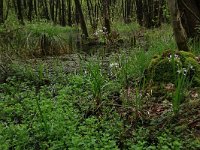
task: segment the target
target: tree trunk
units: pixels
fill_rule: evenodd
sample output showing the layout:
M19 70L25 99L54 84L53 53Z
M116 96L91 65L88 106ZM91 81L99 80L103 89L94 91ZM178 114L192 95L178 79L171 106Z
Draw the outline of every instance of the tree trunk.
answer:
M17 9L18 13L17 11L18 20L20 21L20 24L24 25L25 24L23 18L22 8L22 4L21 0L17 0Z
M189 49L187 43L187 38L185 30L182 25L181 19L181 15L178 7L178 0L168 0L169 9L171 13L172 24L175 38L177 45L179 50L189 51Z
M4 21L4 17L3 14L4 16L3 9L4 11L3 6L3 0L0 0L0 23L1 25Z
M78 11L80 20L81 28L83 33L86 39L87 38L89 37L88 33L87 28L84 17L82 10L82 8L79 0L75 0L76 10Z
M33 2L34 1L30 0L28 2L29 11L28 9L28 20L31 21L32 21L32 16L33 6Z
M59 13L58 17L59 23L61 26L62 20L62 9L61 4L62 6L61 1L63 0L57 0L59 1L58 5L59 3L58 7Z
M23 6L25 10L27 8L27 4L26 1L28 0L23 0Z
M68 25L71 26L72 26L72 9L71 11L72 4L71 6L72 2L71 0L67 0L68 10Z
M66 4L65 0L62 0L62 18L61 16L62 20L61 18L61 24L62 26L66 26Z
M75 7L75 13L74 11L75 15L74 14L75 18L75 21L77 25L80 23L80 18L79 11L77 7Z
M59 4L59 0L56 0L56 5L55 9L56 9L55 13L54 22L55 24L57 22L58 14Z
M181 15L181 21L186 33L187 33L187 37L192 38L196 36L197 36L197 32L196 27L200 25L200 4L199 0L180 0L182 1L177 1L179 10Z
M140 26L143 26L143 4L141 0L136 0L136 12L137 20Z
M125 8L124 13L124 22L126 23L130 23L131 22L132 8L133 7L132 4L132 0L125 0L124 4L125 2L125 6L124 10Z
M50 20L48 8L47 0L43 0L43 11L44 15L47 20Z
M3 18L5 22L6 19L7 20L10 9L10 4L11 6L10 1L11 0L8 0L7 3L7 7L5 15L5 17Z
M98 13L95 12L97 12L96 9L96 0L94 6L91 0L87 0L87 7L88 13L90 24L94 32L97 28L98 22L98 18L97 20L98 16Z
M103 9L104 21L104 25L105 29L108 34L111 32L110 22L109 9L109 5L108 0L103 0Z
M55 6L54 0L50 0L49 3L50 7L50 11L51 19L54 23L55 22L55 18L54 14L55 8L54 10Z
M37 2L38 1L34 0L34 7L35 15L37 16L38 15L37 6Z

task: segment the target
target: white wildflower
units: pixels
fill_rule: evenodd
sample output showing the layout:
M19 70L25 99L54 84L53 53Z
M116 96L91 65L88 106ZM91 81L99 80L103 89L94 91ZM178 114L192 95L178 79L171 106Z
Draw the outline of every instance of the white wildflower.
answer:
M180 70L179 70L177 71L179 75L182 71Z
M180 57L176 54L174 55L177 60L178 58Z
M119 64L117 63L111 63L109 67L111 68L115 67L115 68L119 67Z
M95 32L94 35L97 36L98 36L98 32Z
M187 69L185 68L183 68L183 75L186 75L187 73Z
M107 30L107 28L105 27L103 27L103 30Z

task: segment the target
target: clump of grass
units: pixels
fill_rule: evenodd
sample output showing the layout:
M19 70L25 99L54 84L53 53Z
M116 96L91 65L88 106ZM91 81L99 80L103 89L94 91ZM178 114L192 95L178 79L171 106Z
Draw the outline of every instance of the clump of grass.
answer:
M6 35L1 37L4 37L0 39L2 44L0 45L3 52L11 52L16 54L20 57L31 56L39 56L54 55L58 55L64 53L68 53L71 48L70 47L71 38L76 34L76 30L74 28L68 27L64 27L56 26L52 24L45 22L39 21L41 22L30 23L26 23L25 26L17 25L13 26L13 25L9 26L8 24L5 24L5 26L1 26L0 29L0 34L4 35L5 34Z
M175 81L175 91L173 92L172 101L172 105L174 114L177 115L180 109L181 104L184 100L185 93L187 89L188 89L192 82L192 79L190 79L189 81L188 76L193 68L194 67L190 65L185 68L183 67L181 62L180 61L180 56L175 53L173 50L169 57L169 61L171 62L173 70L173 74Z
M99 103L99 102L102 98L102 93L104 85L104 82L106 82L102 73L100 65L100 64L99 60L98 62L89 62L88 66L88 70L90 79L90 82L92 90L93 96L97 101L98 105Z
M113 67L112 75L113 74L115 75L117 79L116 79L123 87L127 87L133 79L134 80L142 79L144 75L145 70L150 62L152 57L159 52L153 51L146 52L141 50L137 51L130 50L128 51L122 51L114 57L113 58L109 58L113 61L111 64L116 64Z
M187 69L185 68L180 68L178 71L178 73L175 84L176 86L175 92L173 93L172 102L173 110L175 115L178 114L178 113L180 109L181 104L184 100L185 93L188 88L191 84L192 80L190 82L189 80L187 76L187 75L189 72L191 68L191 67L190 65Z
M103 69L101 65L100 59L98 57L97 60L90 60L87 65L86 74L88 75L89 79L89 84L91 88L93 97L97 104L98 107L101 103L103 98L109 91L106 90L112 89L113 83L112 81L109 81L105 73L103 73Z

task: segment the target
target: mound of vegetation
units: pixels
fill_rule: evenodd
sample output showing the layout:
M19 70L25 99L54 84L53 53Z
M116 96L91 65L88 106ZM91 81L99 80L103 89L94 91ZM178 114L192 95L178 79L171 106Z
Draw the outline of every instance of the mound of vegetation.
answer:
M185 75L187 80L190 82L191 82L192 86L200 86L200 65L197 58L193 54L189 52L179 51L176 52L172 51L167 51L162 54L163 55L158 55L153 58L147 70L147 78L151 79L154 81L153 82L161 84L164 83L172 83L174 84L181 75Z

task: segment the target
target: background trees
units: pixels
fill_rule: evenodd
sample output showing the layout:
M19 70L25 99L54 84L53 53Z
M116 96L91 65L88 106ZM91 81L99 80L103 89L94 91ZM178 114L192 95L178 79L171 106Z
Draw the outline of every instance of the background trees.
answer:
M129 23L133 22L137 20L141 26L150 27L156 27L160 25L162 21L163 15L163 9L165 4L165 0L158 1L156 0L95 0L41 0L26 0L28 1L20 0L9 0L6 4L5 0L0 0L0 22L6 19L5 15L5 11L11 15L16 15L22 25L26 20L31 21L35 19L39 20L40 19L45 19L54 23L55 24L59 24L63 26L67 25L71 26L74 24L83 22L81 17L84 17L86 24L89 24L94 30L99 25L106 26L109 33L111 27L112 22L117 21L122 21L125 23ZM3 9L3 4L6 9L8 10Z
M165 10L165 0L137 0L135 1L136 7L136 12L138 23L142 26L149 28L155 27L159 27L164 19L163 18L165 17L163 11L164 8Z
M18 19L20 24L24 25L28 21L30 22L34 20L38 21L43 20L64 26L77 26L79 23L85 38L89 37L90 33L95 33L98 28L105 29L108 34L112 32L113 23L123 22L127 24L134 22L138 22L139 25L146 28L151 28L160 27L162 23L169 20L167 2L168 2L176 41L179 49L185 50L189 50L187 43L189 38L193 38L198 36L197 30L200 23L200 5L198 0L174 0L176 1L168 0L101 0L26 0L10 0L6 1L4 0L0 0L0 22L1 24L5 22L9 16L14 16Z

